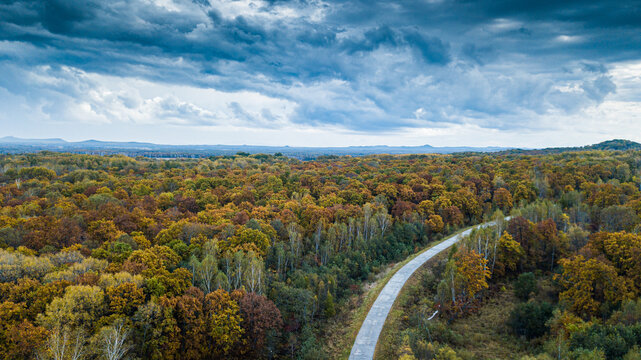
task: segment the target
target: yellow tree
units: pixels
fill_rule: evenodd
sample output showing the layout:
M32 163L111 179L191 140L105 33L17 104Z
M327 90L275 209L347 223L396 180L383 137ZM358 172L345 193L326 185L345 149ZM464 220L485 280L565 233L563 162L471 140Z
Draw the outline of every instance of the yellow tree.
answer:
M90 327L102 314L104 299L104 293L98 286L90 286L79 285L66 287L65 294L62 298L56 298L48 305L44 314L40 314L39 319L42 324L49 329L54 328L61 328L68 327L72 329L80 327Z
M434 214L427 217L429 218L425 220L425 226L428 228L430 232L435 233L439 233L443 230L444 226L444 223L441 216L439 215L434 215Z
M494 192L493 201L494 205L506 212L509 212L513 205L513 201L511 193L507 189L503 188L499 188Z
M504 232L498 241L497 250L498 253L496 265L492 272L499 276L507 275L508 273L512 273L516 271L517 267L524 257L524 251L520 244L516 241L513 238L508 232Z
M484 289L488 288L487 280L491 274L486 263L489 261L473 250L463 249L455 254L457 271L461 277L461 292L464 298L471 299L479 292Z
M571 310L582 317L586 318L597 314L602 304L606 302L616 304L631 297L628 284L625 278L618 275L614 267L596 259L590 259L586 260L583 256L579 255L569 259L562 259L560 262L563 268L563 273L555 277L565 289L559 296L560 300L568 305Z
M574 314L566 310L555 309L552 318L548 320L546 324L550 329L550 335L555 336L554 342L556 346L554 351L557 358L561 359L567 356L568 345L567 343L572 334L578 331L586 328L590 326L591 322L585 322L580 318Z
M228 243L224 242L221 243L221 250L232 250L237 247L241 248L245 245L254 245L250 248L256 248L257 252L261 257L265 255L270 244L270 240L268 236L259 230L243 227L237 233L237 234L230 238Z
M205 309L207 317L207 331L210 337L219 353L225 354L235 345L241 341L244 330L240 325L242 321L238 303L232 299L229 293L222 289L219 289L205 296Z
M106 292L108 305L111 312L118 314L132 315L139 305L143 305L145 297L143 289L139 288L133 282L126 282L116 286L106 288Z
M633 289L637 295L641 292L641 236L625 232L610 233L604 232L593 234L587 248L592 251L595 255L602 254L615 266L619 274L624 276L631 280L634 285Z

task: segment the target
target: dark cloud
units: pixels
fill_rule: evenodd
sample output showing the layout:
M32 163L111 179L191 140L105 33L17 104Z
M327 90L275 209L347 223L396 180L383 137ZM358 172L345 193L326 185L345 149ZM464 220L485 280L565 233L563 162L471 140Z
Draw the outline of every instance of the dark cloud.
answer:
M141 1L9 0L0 4L0 40L18 47L0 47L0 61L31 71L46 64L56 70L68 67L88 72L229 91L248 90L298 103L294 122L315 125L329 125L369 131L464 122L472 118L483 126L497 129L526 124L513 121L520 114L544 114L551 111L572 112L598 103L617 90L608 73L609 63L641 58L641 2L531 0L515 2L506 0L378 1L260 1L242 10L232 10L243 2L196 0ZM201 112L185 103L168 103L166 112L173 117L195 117ZM258 121L235 102L230 106L238 119L251 123ZM7 81L0 81L0 86L15 94L36 90ZM265 109L259 121L266 127L274 117ZM64 90L43 85L43 94ZM317 90L320 95L311 99L302 93ZM0 74L7 79L12 74ZM574 91L558 90L569 87Z
M41 22L44 27L54 34L65 34L73 32L75 24L85 21L90 21L94 16L94 10L100 11L97 5L89 2L79 2L71 0L52 0L45 1L41 13Z
M584 90L587 97L597 102L603 101L604 97L616 90L616 85L612 82L610 78L606 76L601 76L591 81L587 81L582 85L582 89Z
M375 50L384 45L395 47L398 42L396 33L388 26L383 26L367 30L363 35L362 39L347 39L343 44L344 48L350 53L357 52L367 52Z
M427 37L417 32L408 32L405 36L405 40L414 47L416 48L424 60L428 63L432 63L444 65L450 61L449 49L449 45L445 43L440 39L435 37Z

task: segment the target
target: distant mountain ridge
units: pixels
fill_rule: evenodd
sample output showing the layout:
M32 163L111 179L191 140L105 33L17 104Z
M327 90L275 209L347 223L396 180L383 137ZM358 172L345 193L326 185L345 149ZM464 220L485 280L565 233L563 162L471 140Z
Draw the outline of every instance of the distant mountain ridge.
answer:
M505 147L434 147L430 145L412 146L390 146L386 145L335 147L301 147L279 146L241 145L169 145L140 142L120 142L93 140L88 140L76 142L69 142L62 139L23 139L10 136L0 138L0 152L9 153L31 152L44 150L53 151L65 151L81 153L121 153L133 156L164 157L202 157L216 155L232 155L239 152L252 154L261 153L273 154L278 153L288 156L304 159L316 158L320 156L337 156L346 155L359 156L377 154L419 154L434 153L445 154L463 152L495 152L510 149Z
M59 138L37 139L26 139L9 136L0 138L0 153L25 153L41 151L49 151L100 154L124 154L130 156L142 156L158 158L199 157L230 155L241 153L256 154L260 153L271 154L280 154L301 159L313 159L323 156L340 156L344 155L359 156L378 154L446 154L467 152L513 154L541 154L588 150L613 150L617 151L636 150L641 150L641 144L630 140L616 139L581 147L574 147L534 149L519 149L504 147L435 147L427 144L418 146L391 146L385 145L334 147L300 147L278 146L242 145L169 145L142 142L125 142L90 140L71 142Z
M538 149L511 149L503 151L504 153L523 154L534 154L532 155L580 151L595 150L618 151L629 151L627 150L641 151L641 143L623 139L614 139L605 141L595 144L578 147L558 147Z
M59 138L37 139L29 139L19 138L11 136L7 136L0 138L0 143L24 144L64 144L68 142Z
M641 144L633 141L622 139L613 139L596 144L587 146L582 148L589 150L614 150L618 151L635 150L641 150Z

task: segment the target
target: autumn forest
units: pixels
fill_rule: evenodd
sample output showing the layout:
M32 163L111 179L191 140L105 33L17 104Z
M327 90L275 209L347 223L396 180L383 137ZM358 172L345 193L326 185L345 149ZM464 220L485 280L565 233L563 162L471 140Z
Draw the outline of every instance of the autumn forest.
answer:
M328 156L305 162L280 155L249 154L170 160L46 152L0 156L0 359L329 359L345 357L341 347L351 347L356 334L347 330L358 317L353 314L372 284L380 280L386 269L466 227L493 220L497 225L476 230L427 267L417 285L408 288L399 321L378 350L377 358L430 359L517 358L528 359L640 359L641 355L641 157L640 151L605 151L597 150L541 154L497 153L493 154ZM499 338L492 357L478 351L484 344L456 331L490 309L494 301L501 301Z

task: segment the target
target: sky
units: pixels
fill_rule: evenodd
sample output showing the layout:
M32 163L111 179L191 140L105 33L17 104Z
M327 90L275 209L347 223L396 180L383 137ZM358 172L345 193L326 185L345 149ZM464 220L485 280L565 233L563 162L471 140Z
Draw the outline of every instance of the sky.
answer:
M581 0L421 0L417 1L223 0L3 0L0 4L0 136L81 140L146 141L165 144L241 144L307 146L397 145L543 147L584 145L618 137L641 142L641 1Z

